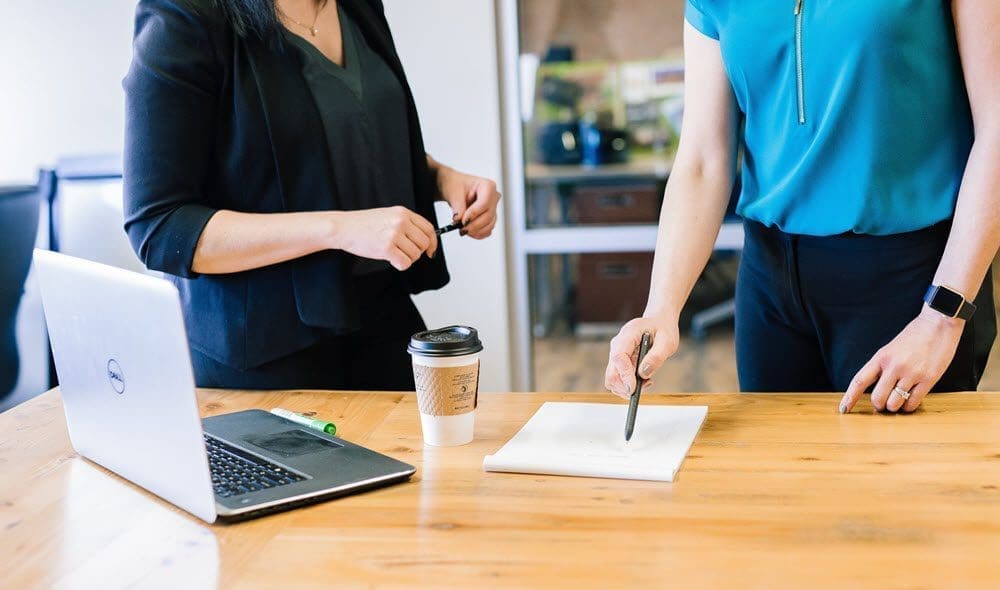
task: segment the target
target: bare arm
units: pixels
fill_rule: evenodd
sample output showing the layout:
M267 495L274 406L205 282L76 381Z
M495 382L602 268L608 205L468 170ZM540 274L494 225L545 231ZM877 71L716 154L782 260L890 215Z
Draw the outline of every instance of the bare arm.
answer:
M204 274L234 273L275 264L329 249L346 250L363 257L388 260L396 269L405 270L425 252L433 258L439 244L433 226L417 214L401 207L346 212L336 211L265 214L242 213L224 210L216 212L206 224L195 249L192 271ZM451 205L457 219L465 222L462 233L481 240L491 235L497 220L497 206L501 197L494 181L458 172L427 155L427 161L438 190L438 197Z
M217 211L207 223L195 249L192 270L204 274L234 273L275 264L329 249L346 250L363 257L388 260L398 270L405 270L425 252L432 257L436 252L438 241L432 225L417 214L401 207L346 212L338 211L261 214ZM427 155L427 161L439 192L438 198L448 201L460 219L466 222L465 232L476 238L489 237L496 222L496 207L500 196L493 181L464 174L442 164Z
M719 43L685 23L685 103L682 134L679 147L667 186L660 218L651 286L645 315L662 315L676 321L684 304L713 250L731 194L735 173L738 115L734 96L723 63Z
M216 212L207 223L198 241L193 258L192 271L204 274L234 273L276 264L328 249L342 249L364 257L388 260L396 269L405 270L424 253L433 258L439 242L432 225L417 214L401 207L386 208L347 212L337 211L261 214L243 213L225 210ZM458 172L427 155L427 161L439 192L438 197L451 205L456 217L464 222L463 233L479 240L490 236L497 220L497 207L500 197L495 181Z
M947 244L934 279L934 284L945 285L960 292L969 300L975 297L1000 244L1000 169L996 166L1000 158L1000 70L995 66L1000 60L1000 38L995 34L1000 22L1000 3L969 0L954 0L953 9L959 48L973 116L975 139L965 171ZM874 383L871 400L875 409L912 412L917 409L926 395L938 382L953 360L965 326L965 320L947 317L925 306L920 314L891 342L884 347L858 372L841 401L840 412L850 412L866 389ZM907 400L893 392L894 386L910 393Z
M222 210L215 213L205 226L195 250L192 268L196 273L215 274L240 272L290 260L328 249L341 249L366 258L386 260L399 270L405 270L424 254L433 257L438 243L433 226L420 215L403 207L390 207L347 212L337 211L261 214Z
M653 343L640 372L646 380L676 351L679 341L678 324L680 311L711 254L730 198L734 181L737 146L738 111L735 98L724 66L719 43L685 23L685 109L680 144L666 189L660 218L650 291L644 316L628 322L612 341L605 387L623 397L628 397L635 385L635 351L644 331L652 332Z
M956 0L953 5L960 52L974 120L975 140L966 169L958 199L951 232L942 260L935 276L935 283L949 286L964 294L970 300L974 298L1000 245L1000 111L1000 43L996 32L1000 26L1000 3Z
M195 272L203 274L215 274L239 272L291 260L333 247L334 214L311 213L255 214L222 210L214 214L202 232L195 251L192 268Z

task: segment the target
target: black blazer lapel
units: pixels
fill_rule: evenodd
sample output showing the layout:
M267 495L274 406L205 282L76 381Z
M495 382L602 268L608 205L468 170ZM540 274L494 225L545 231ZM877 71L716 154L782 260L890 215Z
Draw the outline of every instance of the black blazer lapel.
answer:
M375 7L372 0L338 0L340 4L356 22L361 29L365 39L387 64L402 86L407 99L411 126L411 141L413 145L415 178L417 190L433 192L433 187L427 184L429 180L422 135L415 103L404 69L395 47L388 24L381 10ZM430 194L418 195L418 209L421 196L434 200ZM427 211L419 211L426 216ZM433 220L433 211L429 219Z
M341 6L355 20L369 44L383 59L396 76L404 90L407 99L410 122L411 165L414 172L414 186L417 212L435 224L436 218L434 208L436 189L426 161L426 154L415 101L401 62L392 39L391 32L380 2L376 0L338 0ZM410 291L414 293L429 289L440 288L449 281L443 248L434 259L420 258L404 275L404 281Z
M329 149L322 131L322 121L310 90L301 72L301 64L289 47L280 52L260 43L246 43L247 52L262 105L285 210L291 212L341 209L331 174ZM355 258L343 251L324 251L290 262L298 314L305 325L330 329L340 333L354 331L360 327L356 298L351 279Z
M261 102L282 192L282 198L288 212L330 209L330 196L337 200L329 164L331 156L322 131L322 122L311 93L301 71L301 64L289 47L279 52L260 43L246 43L247 52ZM327 196L320 200L317 195Z
M361 28L365 38L386 62L399 79L405 84L405 77L401 62L393 44L390 31L382 13L372 5L371 0L338 0L339 5L354 19L357 25Z

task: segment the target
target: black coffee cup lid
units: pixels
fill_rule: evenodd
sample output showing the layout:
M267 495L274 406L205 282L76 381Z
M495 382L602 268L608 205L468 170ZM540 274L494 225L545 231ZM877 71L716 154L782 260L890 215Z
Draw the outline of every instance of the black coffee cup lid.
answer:
M433 357L446 357L459 356L483 351L483 346L480 340L476 329L469 327L456 325L434 330L428 330L414 334L411 338L408 350L411 354Z

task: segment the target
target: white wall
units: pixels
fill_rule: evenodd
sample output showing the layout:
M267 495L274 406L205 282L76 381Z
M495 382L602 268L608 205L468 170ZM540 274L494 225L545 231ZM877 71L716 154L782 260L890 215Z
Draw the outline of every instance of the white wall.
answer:
M496 29L494 0L384 0L389 22L416 99L427 149L435 158L458 169L499 180L502 175L502 155ZM511 387L510 327L507 300L507 278L505 248L505 228L501 222L490 239L479 242L453 233L445 236L444 244L453 282L443 290L418 297L417 303L429 326L436 327L458 323L470 325L479 329L486 348L482 363L481 389L485 391L509 391Z
M120 86L130 59L135 0L100 0L92 3L73 0L0 0L0 88L0 184L35 183L39 167L50 166L63 154L120 153L123 133L123 92ZM22 400L41 392L48 384L48 351L40 298L33 276L29 276L18 317L17 336L22 359L19 381L7 404Z
M121 83L130 59L135 0L100 0L92 3L73 0L0 0L0 179L0 183L34 180L38 166L52 164L59 155L120 152L124 119ZM460 169L497 179L501 176L500 116L493 0L387 0L387 11L420 108L428 150L441 160ZM502 224L490 240L479 242L452 234L444 239L453 279L446 289L417 298L429 326L463 323L480 328L487 349L483 358L482 390L499 392L511 388L504 234ZM25 376L20 387L22 393L38 390L42 377L38 335L43 329L36 293L30 285L19 329L31 354L24 361Z
M34 181L39 165L51 165L59 155L121 152L123 131L123 94L121 83L129 64L135 0L0 0L0 81L0 183Z

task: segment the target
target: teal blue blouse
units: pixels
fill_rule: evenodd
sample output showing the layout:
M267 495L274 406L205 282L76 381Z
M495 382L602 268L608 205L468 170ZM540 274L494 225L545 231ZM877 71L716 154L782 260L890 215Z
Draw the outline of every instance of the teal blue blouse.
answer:
M719 41L726 70L745 121L743 181L737 212L749 219L795 234L833 235L845 232L886 235L921 229L951 218L973 141L971 113L959 57L950 0L687 0L686 19L696 30Z

